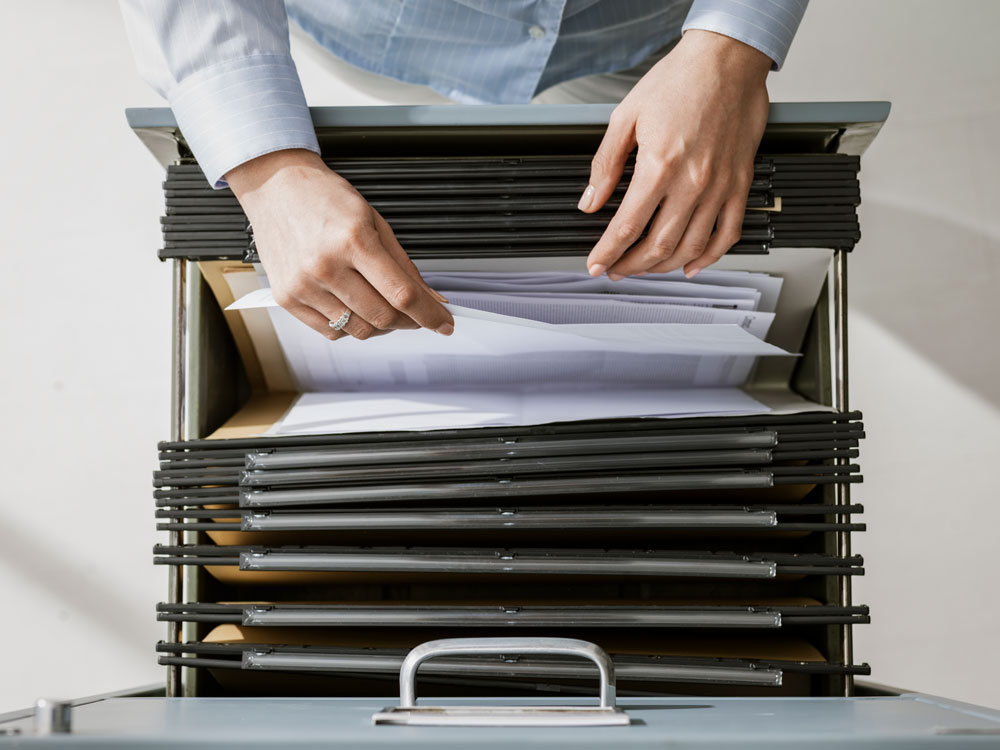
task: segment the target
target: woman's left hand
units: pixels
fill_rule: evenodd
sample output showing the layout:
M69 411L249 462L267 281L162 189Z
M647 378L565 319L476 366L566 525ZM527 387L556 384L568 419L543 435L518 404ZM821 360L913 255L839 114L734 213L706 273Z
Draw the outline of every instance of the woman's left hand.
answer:
M634 174L621 204L586 262L592 276L606 273L614 280L644 272L668 272L682 267L689 278L719 259L739 240L747 196L753 175L753 160L767 121L769 105L765 82L773 60L757 50L734 39L707 31L688 30L675 48L652 68L614 110L608 128L592 164L590 183L580 202L580 209L591 214L603 206L619 183L628 155L637 148ZM635 244L655 213L647 236Z

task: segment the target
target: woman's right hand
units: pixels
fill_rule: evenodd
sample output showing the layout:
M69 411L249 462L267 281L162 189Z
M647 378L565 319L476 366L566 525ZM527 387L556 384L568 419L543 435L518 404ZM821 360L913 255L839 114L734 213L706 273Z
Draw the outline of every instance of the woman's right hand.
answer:
M361 340L397 329L427 328L448 336L454 331L454 320L442 303L448 301L428 286L395 237L388 224L349 183L327 167L319 156L308 150L294 149L265 154L233 169L225 176L252 225L257 249L277 302L301 321L333 341L347 333ZM329 325L350 309L350 319L341 331L334 331Z

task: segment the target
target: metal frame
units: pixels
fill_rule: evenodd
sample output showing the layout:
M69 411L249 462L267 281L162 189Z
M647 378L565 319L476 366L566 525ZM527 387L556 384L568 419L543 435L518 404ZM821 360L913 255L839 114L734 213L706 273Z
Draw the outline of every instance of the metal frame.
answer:
M171 377L171 440L183 440L185 436L186 409L187 345L187 260L175 260L173 270L172 350L171 355L172 370ZM168 572L168 600L172 603L184 602L183 569L171 567ZM166 694L169 698L181 695L182 683L181 667L167 666ZM167 642L179 644L181 635L180 623L172 622L167 625ZM183 532L173 530L169 532L169 544L181 543Z
M320 137L334 142L341 137L353 137L363 130L370 143L406 138L415 130L434 137L451 138L466 131L481 139L484 135L517 132L548 137L581 137L606 120L611 108L604 105L573 105L562 107L375 107L313 108L312 115ZM861 154L877 133L888 114L889 104L884 102L771 104L768 131L800 138L826 138L827 150ZM171 440L200 437L201 405L189 402L193 396L203 400L205 393L191 393L198 356L195 326L202 324L195 297L202 294L199 273L185 261L176 259L174 266L171 413ZM830 316L820 324L819 343L831 358L830 369L819 373L824 394L840 412L848 406L846 252L836 251L828 278L826 295ZM189 158L187 147L169 109L131 109L127 111L128 122L161 163L166 164ZM188 575L171 565L168 583L168 603L180 603L198 594L200 572L192 569ZM166 695L197 694L192 671L174 666L168 667ZM842 556L850 556L849 533L836 530L832 547ZM170 546L195 541L198 531L170 530ZM850 579L846 576L836 583L838 604L847 605L851 597ZM837 485L833 490L832 503L843 507L850 503L849 486ZM840 646L847 661L852 653L851 628L843 627ZM182 634L177 623L168 623L167 643L180 643ZM845 680L843 695L852 694L851 680ZM837 514L838 523L850 522L843 514Z
M534 136L543 128L549 135L558 128L558 137L606 122L614 106L609 104L575 104L571 105L478 105L471 107L441 105L415 106L310 107L311 118L321 140L335 132L355 134L362 129L368 137L398 139L405 129L420 128L422 133L434 133L450 139L468 129L493 132L514 128ZM851 102L794 102L769 104L768 128L786 135L792 130L804 137L812 135L822 139L828 149L850 154L861 154L876 136L889 114L890 104L884 101L855 101ZM165 166L190 153L170 108L128 108L125 113L128 123L155 157Z
M832 270L833 294L833 386L834 407L841 411L849 411L848 333L847 254L843 251L835 251ZM848 506L851 502L850 484L834 484L835 502L838 507ZM852 583L847 576L838 581L840 605L852 602ZM837 532L837 552L848 557L851 553L850 532ZM845 626L842 631L842 648L845 655L853 656L853 629ZM845 680L843 695L848 698L854 694L853 680ZM849 516L838 514L837 523L844 523L850 520ZM835 464L844 464L844 459L834 459Z

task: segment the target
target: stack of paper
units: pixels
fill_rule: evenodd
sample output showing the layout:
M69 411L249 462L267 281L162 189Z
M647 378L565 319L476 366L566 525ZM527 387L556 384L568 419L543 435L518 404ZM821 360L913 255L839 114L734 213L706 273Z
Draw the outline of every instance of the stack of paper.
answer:
M303 396L276 429L279 434L307 434L327 431L420 430L467 426L514 425L597 418L753 413L768 410L739 389L751 373L757 357L789 354L764 341L773 319L782 279L758 273L708 270L692 281L677 273L614 281L577 272L428 272L426 280L450 299L457 330L448 338L426 330L402 331L365 341L346 338L330 343L277 306L268 287L244 295L230 309L267 308L289 368Z

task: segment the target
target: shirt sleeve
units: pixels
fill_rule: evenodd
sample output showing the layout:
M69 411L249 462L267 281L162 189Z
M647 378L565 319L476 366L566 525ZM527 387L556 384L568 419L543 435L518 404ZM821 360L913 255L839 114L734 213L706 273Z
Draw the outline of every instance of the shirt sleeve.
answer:
M773 69L780 70L809 0L694 0L681 31L697 29L715 32L741 41L769 56L774 62Z
M142 77L169 102L182 133L213 188L226 188L225 174L235 167L258 156L283 149L302 148L319 153L319 147L297 71L291 57L287 17L283 0L215 0L206 3L189 0L120 0L129 40Z

